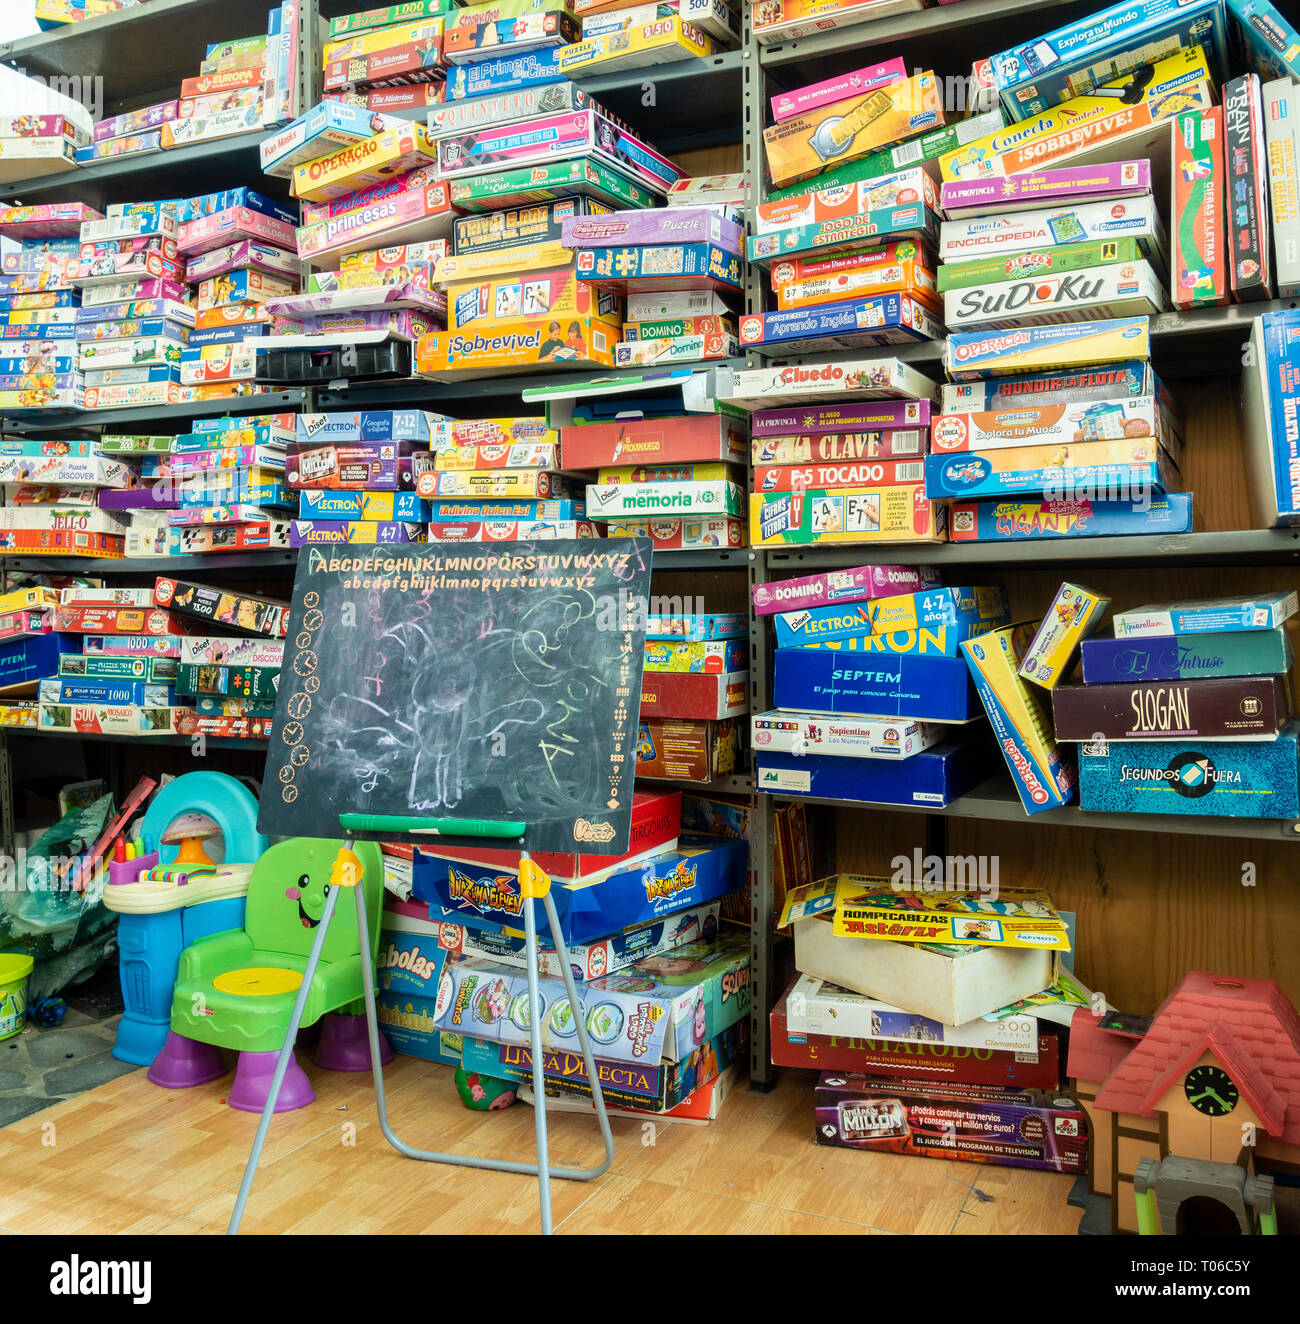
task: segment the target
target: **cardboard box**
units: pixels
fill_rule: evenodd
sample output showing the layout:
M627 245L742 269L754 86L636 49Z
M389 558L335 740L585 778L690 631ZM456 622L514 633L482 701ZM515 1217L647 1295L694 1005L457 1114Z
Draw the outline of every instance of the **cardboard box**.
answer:
M923 201L909 203L813 224L792 226L765 234L752 234L746 244L750 263L769 264L799 256L827 256L843 252L857 252L877 247L887 242L909 239L932 248L937 238L939 222L934 212Z
M1028 279L1040 275L1055 275L1066 272L1084 271L1116 264L1132 264L1142 259L1142 250L1135 238L1126 237L1114 240L1104 240L1029 249L1025 252L947 263L939 267L936 277L937 289L942 293L969 287Z
M943 324L926 305L906 294L893 293L868 298L852 299L784 312L777 312L743 317L740 323L741 345L782 343L791 352L797 352L795 346L805 344L810 351L839 347L856 348L942 338Z
M1132 681L1120 683L1059 686L1052 691L1053 718L1058 738L1063 741L1087 741L1098 737L1118 741L1163 739L1215 741L1275 738L1292 715L1289 681L1279 675L1255 678L1204 678L1173 683Z
M778 708L824 715L910 718L921 721L962 723L977 717L981 711L967 670L957 658L907 654L872 654L858 657L832 651L784 647L775 653L774 701Z
M772 119L777 122L861 95L885 84L899 81L907 77L907 66L901 58L895 58L788 92L782 92L770 98Z
M869 941L839 934L829 911L793 924L796 965L803 973L868 997L892 1000L912 1012L951 1025L962 1025L1041 992L1053 982L1054 957L1051 951L1024 947L958 945L937 940L926 943ZM875 912L903 919L898 911ZM914 893L911 899L925 905Z
M510 54L568 46L579 38L580 26L568 10L557 6L546 10L536 10L511 18L468 21L464 18L448 26L443 34L442 51L444 63L454 65L472 62L484 55Z
M486 124L507 124L555 113L593 109L605 113L584 90L567 81L559 83L545 83L487 95L480 95L471 100L452 100L430 108L428 121L429 135L435 139ZM459 66L451 75L453 81L474 74L481 66Z
M397 84L443 82L445 70L441 61L441 38L429 37L423 39L348 59L334 60L324 66L322 85L326 92L341 89L347 90Z
M1073 446L1092 441L1154 438L1172 452L1177 452L1177 437L1169 426L1155 396L1148 395L1095 401L1074 405L1046 403L1052 396L1033 396L1021 404L974 412L945 413L937 416L931 429L930 446L932 454L979 452L1032 445Z
M794 40L825 29L849 26L919 9L924 0L766 0L755 9L753 17L754 37L760 45Z
M573 215L566 217L561 227L563 246L573 249L614 249L652 245L711 245L739 255L743 245L743 225L717 208L704 206L682 208L620 211L597 216Z
M576 256L578 277L621 292L666 289L695 289L740 292L741 258L714 244L680 244L578 250Z
M578 986L580 1009L604 1057L618 1061L677 1061L690 1056L697 1044L739 1021L749 1011L749 940L737 934L710 946L701 944L679 949L675 961L687 961L690 971L662 975L660 965L647 963L636 993L592 985ZM439 992L439 1027L452 1030L473 1028L477 1035L506 1043L528 1043L527 982L523 973L482 961L470 961L446 968ZM573 1013L561 982L542 980L541 995L550 1009L543 1024L544 1047L572 1048L577 1044ZM500 1004L502 1014L484 1024L483 1007Z
M467 283L447 284L448 331L480 330L544 317L597 319L608 322L613 328L621 328L623 305L617 294L579 278L572 263L548 270L531 270ZM456 260L448 259L448 267Z
M613 366L613 347L617 337L617 327L589 316L568 318L568 336L562 326L554 332L555 319L545 316L504 324L488 332L461 333L456 331L436 332L421 338L417 344L416 360L417 372L427 374L463 371L483 371L555 362L576 366Z
M454 179L449 184L452 204L459 210L470 213L488 211L500 207L533 204L570 197L586 197L611 206L656 206L657 195L622 171L610 168L602 162L581 158L553 162Z
M825 226L833 222L850 223L858 216L887 212L910 205L922 205L937 213L939 209L939 190L928 173L920 167L910 167L885 176L855 181L839 187L820 189L758 204L754 226L755 235L772 235L789 228Z
M1154 438L1082 442L1074 445L1033 445L955 455L929 455L925 461L925 493L930 499L987 497L1038 493L1054 499L1122 500L1141 501L1155 491L1176 490L1180 484L1178 472Z
M657 550L672 550L710 548L740 548L745 542L745 522L741 519L719 516L685 518L657 518L648 520L612 521L606 525L606 537L649 537Z
M454 216L447 184L438 180L432 166L411 171L395 179L321 205L323 210L320 219L305 223L296 232L296 247L299 258L316 266L336 266L340 258L362 246L393 245L435 239L449 233Z
M783 437L792 434L819 436L830 434L855 433L862 429L881 429L885 431L923 428L931 422L931 407L929 399L905 399L870 403L855 401L843 405L827 404L793 404L786 408L756 410L751 417L751 429L755 438ZM810 396L835 393L841 385L841 375L836 371L841 365L831 365L821 367L821 378L812 378ZM815 391L816 380L824 381L828 388L823 392ZM848 372L848 390L857 374ZM814 364L812 372L820 371Z
M1270 201L1277 289L1280 299L1292 298L1300 293L1300 96L1291 80L1287 78L1265 83L1263 87L1265 132L1268 157L1268 190ZM1217 177L1222 178L1221 164Z
M857 96L786 119L764 130L764 145L769 176L778 187L817 174L831 164L867 154L944 124L944 115L933 73L925 72L900 81L883 84Z
M264 174L291 179L296 166L327 156L340 147L369 140L388 124L367 110L330 100L322 102L300 117L264 139L260 145L261 163Z
M533 469L502 469L481 471L427 471L420 473L416 481L416 493L423 498L440 497L530 498L563 497L569 494L569 483L558 475Z
M1100 82L1139 68L1147 60L1198 46L1205 47L1216 79L1225 75L1229 67L1229 37L1224 8L1211 0L1152 0L1138 8L1121 4L1066 25L992 57L991 62L1008 122L1014 122L1099 86Z
M928 1081L883 1083L869 1077L823 1073L816 1088L814 1134L818 1145L1080 1174L1087 1171L1087 1116L1065 1096L1011 1088L991 1096L954 1088L945 1092Z
M756 467L766 465L788 466L873 461L890 461L896 474L900 463L917 460L927 452L929 440L927 431L922 429L900 429L889 431L836 433L832 434L755 438L751 444L751 458Z
M602 115L589 110L512 125L475 129L438 140L439 177L447 179L563 159L587 159L615 167L658 195L683 174L670 161Z
M1064 583L1058 590L1020 664L1019 675L1046 689L1054 690L1058 683L1070 675L1083 641L1097 629L1110 603L1109 598L1094 591L1071 583Z
M556 61L566 76L580 77L585 73L613 73L692 58L702 59L714 55L716 48L713 40L702 30L679 14L642 23L625 32L616 32L588 38L562 51Z
M1152 163L1146 159L1029 171L1000 179L954 181L942 184L940 192L942 211L951 218L959 219L975 215L1004 215L1028 209L1040 209L1044 204L1081 203L1136 198L1152 192Z
M643 676L653 673L692 673L722 675L746 670L748 665L748 641L739 639L721 640L647 640L644 645Z
M790 1031L787 1018L788 989L770 1012L771 1057L775 1065L808 1069L863 1073L878 1081L915 1078L934 1084L1003 1085L1057 1090L1061 1083L1059 1037L1053 1028L1038 1034L1037 1053L980 1050L925 1043L893 1043L849 1036L836 1030L826 1034L812 1034Z
M735 771L741 740L739 723L734 720L713 722L650 717L643 719L638 730L637 778L707 783Z
M1033 1052L1037 1042L1038 1019L1031 1015L1019 1015L996 1021L975 1020L960 1026L952 1026L843 989L805 974L801 976L787 994L787 1023L791 1033L850 1036L893 1043L915 1043L942 1044L951 1049L963 1048L1024 1054Z
M1228 8L1247 61L1263 79L1285 78L1300 79L1300 35L1269 0L1228 0Z
M323 43L321 59L324 65L385 50L391 47L408 45L435 39L443 34L443 18L438 15L421 17L382 27L373 27L341 35Z
M388 128L372 137L350 144L333 153L295 166L292 178L294 196L313 202L324 202L363 190L436 160L436 145L422 125L409 120L399 128Z
M945 509L926 500L924 487L918 483L891 486L828 491L814 490L789 494L752 494L750 500L750 524L752 545L879 542L944 542L947 518Z
M799 259L777 263L769 273L778 310L785 311L836 302L846 299L867 299L884 294L896 293L919 301L936 313L941 311L935 275L924 251L911 241L902 241L879 249L822 259Z
M460 218L455 222L453 232L454 253L458 257L481 251L498 251L537 245L573 247L562 243L566 222L571 225L575 219L593 215L610 214L607 208L584 199L562 199L556 201ZM567 253L556 265L563 265L571 260Z
M1300 817L1300 722L1291 722L1275 741L1090 741L1079 745L1080 808L1087 811L1190 815L1219 815L1238 818L1293 819Z
M561 449L565 469L580 470L627 463L683 463L719 461L743 464L745 459L745 428L743 422L724 414L688 414L678 417L651 419L629 419L608 423L575 424L563 427Z
M754 612L759 616L832 604L857 602L901 592L913 592L938 584L937 572L930 568L881 565L871 565L853 569L829 571L814 575L785 580L775 580L755 586L753 593Z
M1286 675L1294 662L1294 652L1285 628L1208 634L1192 633L1179 635L1131 638L1095 637L1082 642L1083 679L1086 684L1095 684L1184 680L1225 676L1242 677Z
M1284 591L1253 598L1239 597L1151 604L1114 614L1112 624L1115 637L1164 636L1201 632L1212 633L1275 629L1300 611L1300 598L1295 591Z
M756 751L802 755L820 755L858 759L904 760L924 751L946 738L943 726L906 719L891 721L879 719L808 715L778 711L772 711L751 717L751 743Z
M659 717L663 718L716 721L739 716L748 711L748 675L744 670L721 674L715 674L654 671L643 671L640 711L642 718Z
M1225 170L1222 111L1218 106L1178 115L1174 126L1170 213L1172 234L1170 261L1170 288L1173 305L1179 309L1224 303L1228 301L1228 276L1225 263Z
M731 335L699 334L671 338L624 340L615 346L615 367L649 366L684 363L697 363L713 360L736 358L740 353L740 343Z
M192 707L179 706L146 708L135 705L55 704L41 702L39 724L41 730L73 731L84 734L123 735L144 737L192 733L194 727L195 714Z
M287 603L237 594L183 580L160 577L155 584L154 600L159 606L169 608L184 615L235 626L253 633L275 638L284 638L287 630L289 607ZM165 632L189 633L189 629Z
M580 943L599 939L627 928L715 900L743 886L746 848L742 842L684 835L675 850L662 851L631 866L616 863L603 873L593 873L574 880L553 877L552 893L565 943ZM521 922L517 885L505 866L463 863L418 851L415 856L412 897L444 913L439 916L475 928L503 926L517 930Z
M677 482L587 485L588 512L596 519L615 519L721 515L738 516L743 514L744 488L731 481Z
M1136 72L1111 79L1095 92L1073 97L941 156L939 166L944 181L1005 176L1067 163L1072 155L1104 149L1113 161L1142 155L1134 147L1153 126L1163 124L1176 114L1213 104L1214 73L1198 45L1157 60L1143 83Z
M757 493L815 490L826 490L874 485L891 485L924 482L924 467L919 457L910 458L856 461L839 464L818 464L777 466L773 467L761 466L754 468L753 487Z
M979 694L1025 810L1030 815L1064 805L1073 798L1074 775L1059 754L1042 700L1018 674L1033 628L1024 624L996 630L961 645Z
M1164 269L1167 239L1154 198L1148 196L1105 202L1086 202L1064 207L948 220L941 223L937 254L945 264L977 258L1020 256L1026 261L1035 249L1051 250L1061 245L1132 238L1138 242L1142 256Z
M838 395L850 396L856 400L904 398L914 401L932 401L936 387L932 380L900 360L883 357L857 360L843 360L824 363L732 371L720 382L718 398L751 411L762 407L796 405Z
M963 381L1022 374L1038 371L1059 371L1134 360L1147 360L1150 356L1149 319L1145 316L1082 323L1026 327L1009 332L991 331L960 332L949 336L944 346L944 367L951 379Z
M1300 523L1300 391L1297 387L1300 358L1300 318L1292 311L1283 310L1256 318L1250 331L1249 352L1242 359L1242 390L1246 470L1254 520L1263 527L1288 526Z

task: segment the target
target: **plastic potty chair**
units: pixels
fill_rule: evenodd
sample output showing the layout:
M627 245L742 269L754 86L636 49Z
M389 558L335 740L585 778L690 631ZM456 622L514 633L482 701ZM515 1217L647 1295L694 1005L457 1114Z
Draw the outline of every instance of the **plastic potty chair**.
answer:
M273 846L257 861L249 881L244 929L205 938L182 952L171 1012L171 1033L149 1072L151 1082L169 1088L185 1088L217 1078L227 1070L219 1049L233 1049L241 1054L227 1102L234 1108L258 1113L263 1109L320 918L339 843L333 840L297 838ZM331 1013L349 1010L363 998L362 969L355 911L342 907L335 913L307 999L301 1026L309 1026ZM323 1026L321 1064L348 1070L370 1070L368 1044L363 1057L351 1039L365 1032L364 1018L344 1017L338 1027ZM382 854L374 842L357 844L374 956L383 891ZM316 1097L297 1060L291 1062L275 1111L282 1112L304 1106Z
M170 1030L170 1012L180 953L206 935L244 928L244 894L252 866L270 844L256 828L258 801L245 785L227 774L206 771L184 774L163 787L152 800L142 822L142 832L160 844L157 854L124 864L109 864L109 884L103 890L104 905L119 914L120 977L125 1008L111 1055L134 1065L150 1066L164 1046ZM220 827L225 862L214 877L198 878L184 886L166 882L138 883L135 877L150 866L178 863L178 845L162 842L167 829L183 817L200 812Z

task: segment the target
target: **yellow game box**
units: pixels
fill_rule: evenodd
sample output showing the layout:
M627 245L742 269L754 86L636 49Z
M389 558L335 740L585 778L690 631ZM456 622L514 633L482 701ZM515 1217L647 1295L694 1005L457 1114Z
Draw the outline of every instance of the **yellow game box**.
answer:
M1110 603L1110 598L1086 587L1066 582L1061 585L1021 661L1018 671L1020 676L1050 690L1070 674L1082 641L1097 629Z
M576 278L575 262L571 260L566 266L551 270L537 270L447 286L446 292L448 329L460 331L498 326L524 318L591 316L621 328L623 318L623 299L615 293Z
M691 23L677 16L654 19L628 31L610 33L585 39L564 49L561 59L565 74L574 77L579 71L614 72L694 57L703 58L713 54L716 48L710 37Z
M882 878L842 873L794 890L787 897L779 927L832 910L834 935L876 940L1070 951L1067 926L1044 891L1002 890L995 896L957 890L929 891L921 887L899 888Z
M488 249L444 258L439 264L433 280L435 287L448 291L453 285L519 273L544 271L568 266L576 268L575 251L564 247L557 241L544 241L510 248Z
M1186 111L1211 107L1214 98L1212 77L1203 50L1199 46L1188 48L1104 85L1090 96L1080 96L967 144L939 158L940 176L945 182L1007 176L1060 164L1076 154L1091 153L1104 145L1121 152L1124 143ZM1140 82L1144 71L1150 80Z
M546 316L501 324L480 330L433 332L417 341L416 372L425 375L527 368L547 364L575 367L591 366L614 367L614 349L622 332L618 326L587 315L557 318Z
M831 167L872 153L945 123L937 82L932 72L921 72L907 79L877 87L868 93L833 103L781 121L763 131L768 171L774 184L781 186L815 175Z
M443 21L440 17L423 19L402 24L376 28L325 43L322 52L322 65L326 66L336 61L367 55L394 47L423 42L440 37L443 31Z
M332 154L294 167L291 191L295 197L311 202L327 202L370 187L437 160L437 146L423 125L410 121L400 127L388 129L370 138L349 145Z

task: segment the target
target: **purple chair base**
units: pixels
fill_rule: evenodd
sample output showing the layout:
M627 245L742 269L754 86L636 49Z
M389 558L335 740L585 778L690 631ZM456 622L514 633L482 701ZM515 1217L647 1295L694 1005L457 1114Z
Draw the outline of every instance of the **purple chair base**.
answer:
M265 1107L279 1054L279 1050L267 1052L240 1052L235 1077L227 1101L230 1107L241 1111L261 1113ZM291 1057L274 1111L280 1113L297 1109L312 1103L316 1097L309 1080L295 1058Z
M324 1069L349 1072L370 1071L372 1066L366 1019L364 1015L351 1015L340 1013L329 1013L322 1018L319 1044L314 1057L315 1064ZM381 1064L386 1066L394 1060L395 1055L381 1030L379 1038Z
M170 1030L163 1047L154 1060L147 1073L147 1079L157 1086L173 1089L191 1088L218 1079L229 1071L223 1055L218 1047L188 1038Z

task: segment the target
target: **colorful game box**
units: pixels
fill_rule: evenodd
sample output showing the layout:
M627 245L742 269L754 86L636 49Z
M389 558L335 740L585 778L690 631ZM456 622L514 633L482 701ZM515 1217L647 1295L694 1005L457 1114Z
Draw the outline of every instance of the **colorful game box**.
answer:
M614 519L723 515L741 516L744 509L744 489L737 482L722 480L595 484L586 487L588 512L594 519Z
M820 752L778 753L755 749L755 787L761 792L793 796L805 796L888 805L928 806L941 809L975 788L987 773L987 761L980 757L973 742L956 739L946 739L903 760L858 757L846 758ZM829 716L818 720L833 724L840 719Z
M579 158L460 177L450 181L450 202L460 211L473 213L493 210L500 207L519 206L575 196L591 198L612 207L651 207L657 205L657 195L626 173L608 166L602 161Z
M945 264L978 258L1028 254L1035 249L1049 249L1061 245L1130 238L1138 240L1142 255L1163 268L1166 249L1165 233L1154 198L1147 196L1101 202L1086 202L1069 206L1012 213L975 216L944 221L939 229L938 254Z
M548 363L563 363L575 366L613 366L613 349L618 333L617 327L593 317L567 317L560 319L544 316L504 323L488 331L467 333L456 331L434 332L418 340L416 355L417 372L431 375L462 371L486 371Z
M903 461L917 461L927 452L929 437L923 429L897 429L889 431L838 433L834 434L755 438L751 444L751 457L755 466L803 466L870 461L889 461L893 463L893 472L897 474Z
M1114 614L1112 622L1115 637L1180 635L1186 633L1212 633L1275 629L1300 611L1300 598L1294 590L1253 598L1244 597L1152 604Z
M870 249L885 243L908 239L930 246L934 246L939 230L939 223L935 214L925 202L915 201L904 204L806 225L796 225L764 234L751 234L746 244L749 262L762 265L802 256L810 258Z
M757 615L769 615L779 612L803 610L819 606L854 602L901 593L916 592L939 584L937 572L929 567L873 565L848 570L834 571L786 580L775 580L755 586L753 593L754 610Z
M1114 264L1087 271L1074 271L949 291L944 297L943 320L953 332L975 327L1000 328L1152 315L1163 311L1167 305L1163 282L1145 261L1128 264Z
M977 1092L962 1086L941 1087L930 1081L880 1080L872 1076L822 1073L815 1091L814 1137L818 1145L893 1154L904 1154L1076 1174L1087 1171L1087 1118L1064 1094L1013 1088Z
M1019 675L1051 691L1070 674L1082 643L1097 629L1110 603L1110 598L1078 585L1064 582L1058 590L1019 666Z
M802 308L743 317L740 322L740 344L783 344L790 353L798 352L797 346L807 342L810 349L857 348L942 338L944 324L925 304L907 294L891 293L867 298L854 298Z
M1012 175L1059 164L1082 150L1092 152L1104 146L1106 151L1139 157L1152 129L1181 112L1214 104L1215 76L1201 47L1194 45L1119 77L1112 77L1099 88L1028 116L939 158L942 179L948 181Z
M1212 106L1180 115L1175 119L1171 176L1171 216L1170 286L1173 305L1178 309L1221 304L1228 301L1228 275L1225 262L1225 169L1222 109Z
M1096 637L1082 641L1083 680L1087 684L1184 680L1221 676L1286 675L1294 662L1294 653L1285 627L1269 630L1131 638Z
M1200 741L1195 739L1135 741L1088 740L1079 746L1080 808L1086 811L1282 819L1300 818L1300 722L1293 722L1273 741Z
M1151 162L1146 159L1083 166L1029 171L995 180L956 181L942 184L940 194L943 211L949 217L959 219L966 215L1005 214L1062 202L1083 203L1144 196L1152 192Z
M1177 470L1153 437L1131 439L1090 441L1066 445L1030 445L953 455L933 454L925 459L925 493L930 499L963 498L1042 494L1056 499L1085 497L1089 499L1138 500L1154 491L1177 490L1180 481Z
M944 350L944 367L951 379L962 381L1045 371L1060 371L1150 357L1149 318L1143 316L1122 319L988 331L956 333L948 337Z
M943 263L936 273L936 289L941 293L973 286L1020 280L1042 275L1056 275L1063 272L1084 271L1109 265L1135 263L1144 257L1136 238L1124 238L1030 248L1021 252Z
M938 414L931 429L930 448L933 453L973 452L1034 445L1072 446L1089 441L1154 438L1176 455L1177 439L1154 395L1089 401L1074 405L1049 403L1057 397L1041 395L987 410Z
M829 396L841 395L859 400L901 398L923 402L933 401L936 388L932 380L906 363L891 357L739 370L727 374L720 383L719 398L749 410L762 407L797 405Z
M906 719L893 721L864 718L828 717L773 711L751 717L751 742L756 751L892 760L907 759L944 739L947 734L942 726Z
M1031 639L1032 625L1024 624L999 629L961 645L981 700L991 721L995 736L1025 810L1030 815L1062 806L1072 800L1074 780L1069 767L1062 760L1052 735L1051 724L1038 694L1020 677L1020 668Z
M948 515L944 507L927 500L923 484L902 484L872 488L816 490L785 494L752 494L750 498L750 524L752 545L881 542L944 542Z
M1207 678L1174 682L1132 682L1057 686L1052 692L1053 720L1058 740L1080 742L1101 738L1117 741L1158 739L1239 740L1275 738L1292 715L1289 685L1282 676Z
M1232 79L1223 88L1224 153L1227 191L1231 201L1231 219L1228 225L1231 289L1236 302L1271 299L1273 294L1270 258L1268 164L1264 132L1261 86L1258 75L1248 74Z
M836 651L796 648L776 649L774 673L774 699L776 707L815 714L913 718L920 721L962 723L979 716L980 709L967 668L960 658L911 654L872 654L857 656Z
M863 156L944 124L944 115L934 74L926 71L903 80L883 84L851 98L818 107L781 121L763 131L767 170L774 185L780 186L818 174L830 164Z

